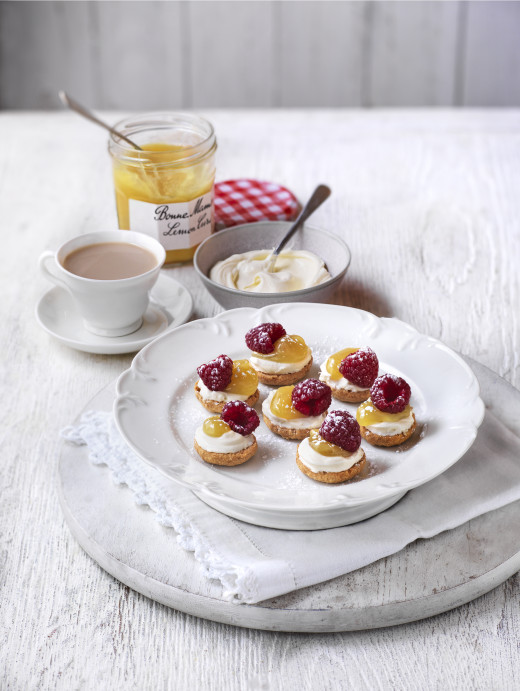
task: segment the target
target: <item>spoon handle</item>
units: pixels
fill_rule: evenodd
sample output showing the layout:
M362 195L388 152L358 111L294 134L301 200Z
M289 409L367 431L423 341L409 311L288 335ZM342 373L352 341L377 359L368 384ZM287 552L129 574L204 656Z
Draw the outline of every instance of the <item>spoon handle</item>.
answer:
M134 148L141 151L141 147L124 135L103 121L98 118L89 110L70 97L65 91L59 91L58 95L61 101L65 106L97 124L103 127L116 136L124 140Z
M288 241L298 229L305 220L330 196L331 192L330 188L325 185L319 185L315 190L295 221L274 251L273 252L273 256L277 256Z

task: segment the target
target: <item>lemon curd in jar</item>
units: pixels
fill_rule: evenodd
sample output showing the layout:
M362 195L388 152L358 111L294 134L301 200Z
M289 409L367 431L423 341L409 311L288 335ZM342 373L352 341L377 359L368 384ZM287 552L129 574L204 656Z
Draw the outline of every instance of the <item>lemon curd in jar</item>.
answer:
M216 142L211 124L198 116L175 114L153 114L125 120L115 127L139 146L141 150L135 149L115 135L111 136L109 147L113 162L113 172L119 228L133 230L151 235L165 247L167 263L191 261L198 245L214 231L213 196Z

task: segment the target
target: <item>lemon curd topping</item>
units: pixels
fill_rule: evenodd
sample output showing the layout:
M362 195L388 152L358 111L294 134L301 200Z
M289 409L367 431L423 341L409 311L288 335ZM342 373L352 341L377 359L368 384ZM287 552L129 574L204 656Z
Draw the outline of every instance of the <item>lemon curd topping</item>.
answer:
M351 453L334 444L327 441L321 437L318 430L314 429L310 431L309 439L309 443L312 449L321 455L331 457L348 457L352 455Z
M367 427L380 423L389 422L396 422L408 418L412 411L411 406L407 405L403 411L399 413L386 413L377 409L370 399L359 405L356 415L357 420L360 425Z
M359 348L345 348L332 355L327 359L325 367L330 376L332 380L337 381L343 378L343 376L339 370L339 367L343 359L344 359L349 355L359 350Z
M238 394L248 397L254 394L258 387L258 375L247 359L233 360L233 365L231 381L224 391L229 394Z
M295 387L291 385L289 386L283 386L276 390L271 401L271 412L278 417L287 420L291 420L308 417L296 410L292 404L292 392Z
M202 426L203 431L207 436L217 438L230 431L229 425L218 416L213 416L206 419Z
M266 360L281 363L286 363L299 362L305 359L309 354L309 348L302 337L297 335L285 335L278 339L274 345L274 352L267 354L263 354L255 352L252 355L259 360Z

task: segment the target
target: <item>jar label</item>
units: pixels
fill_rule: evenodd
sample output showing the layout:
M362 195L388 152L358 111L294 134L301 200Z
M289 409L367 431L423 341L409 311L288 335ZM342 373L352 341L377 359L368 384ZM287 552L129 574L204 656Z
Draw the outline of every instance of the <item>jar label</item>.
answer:
M187 249L198 245L212 233L214 228L213 197L213 189L207 194L187 202L158 204L129 199L129 221L130 230L144 233L153 237L159 241L166 250Z

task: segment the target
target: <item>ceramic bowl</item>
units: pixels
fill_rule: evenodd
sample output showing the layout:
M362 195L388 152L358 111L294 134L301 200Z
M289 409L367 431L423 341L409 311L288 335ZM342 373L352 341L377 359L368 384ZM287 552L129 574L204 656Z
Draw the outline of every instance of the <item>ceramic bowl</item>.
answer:
M323 259L332 278L318 286L295 291L280 293L255 293L224 287L209 278L209 272L215 263L234 254L254 250L269 249L276 246L290 226L290 222L270 222L266 221L235 226L215 233L202 242L194 255L194 267L209 293L225 309L244 307L259 307L282 302L326 302L341 282L350 264L351 256L349 248L338 236L306 223L289 241L287 248L308 250Z

